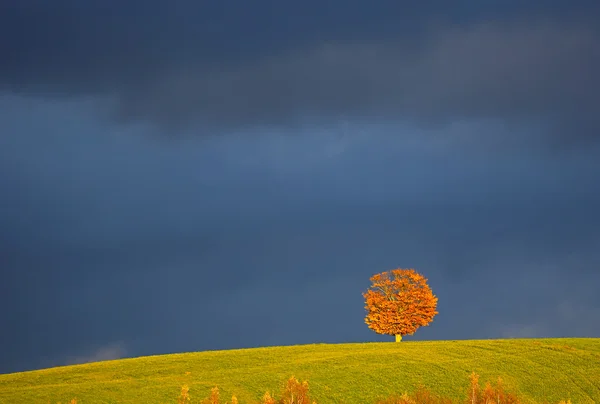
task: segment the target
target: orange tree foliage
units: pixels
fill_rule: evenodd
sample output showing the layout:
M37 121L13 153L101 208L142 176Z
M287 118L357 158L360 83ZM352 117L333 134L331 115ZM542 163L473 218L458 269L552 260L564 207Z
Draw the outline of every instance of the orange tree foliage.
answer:
M438 312L436 310L438 298L432 292L427 283L427 279L413 269L395 269L390 271L377 274L370 278L372 285L363 295L365 299L367 313L365 321L369 328L380 334L395 335L398 342L403 335L412 335L420 326L427 326Z

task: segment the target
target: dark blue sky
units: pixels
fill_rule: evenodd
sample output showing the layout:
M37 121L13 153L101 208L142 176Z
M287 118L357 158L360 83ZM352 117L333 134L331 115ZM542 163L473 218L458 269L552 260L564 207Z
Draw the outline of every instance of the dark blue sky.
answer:
M600 9L598 1L479 1L402 3L397 1L351 2L197 1L5 1L0 8L0 373L100 359L186 351L325 342L386 341L365 326L362 294L372 273L410 266L425 274L439 299L439 316L411 339L439 339L582 336L600 337L600 212L600 31Z

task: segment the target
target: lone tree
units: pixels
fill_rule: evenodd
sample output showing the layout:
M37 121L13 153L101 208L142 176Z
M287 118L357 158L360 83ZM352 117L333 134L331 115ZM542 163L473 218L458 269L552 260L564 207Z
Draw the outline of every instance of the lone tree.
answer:
M365 299L367 313L365 321L369 328L380 334L396 336L396 342L400 342L403 335L412 335L420 326L427 326L438 312L436 310L438 298L432 292L427 283L427 279L413 269L395 269L390 271L377 274L370 278L372 285L363 295Z

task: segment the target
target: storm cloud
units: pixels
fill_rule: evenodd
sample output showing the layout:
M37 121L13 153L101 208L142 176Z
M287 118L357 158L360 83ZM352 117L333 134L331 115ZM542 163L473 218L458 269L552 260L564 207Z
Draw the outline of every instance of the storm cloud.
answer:
M503 6L462 1L455 9L435 2L431 7L394 5L390 2L377 2L366 11L365 7L339 2L285 6L270 2L211 6L182 1L170 7L154 1L146 5L91 2L84 7L61 1L47 9L23 5L10 5L4 16L4 55L0 73L3 88L19 94L88 95L107 98L112 104L111 117L120 122L151 122L170 132L186 130L196 133L230 132L249 127L282 127L318 122L334 123L349 120L412 122L420 126L443 125L460 120L484 120L509 125L538 125L559 144L596 139L599 131L600 41L598 6L592 2L519 4L507 1Z
M138 92L128 92L119 97L118 112L123 119L151 119L168 126L191 120L212 126L279 125L292 122L301 123L307 120L356 119L412 121L421 125L444 124L460 119L477 119L515 123L557 125L565 136L596 136L599 132L598 122L600 54L600 36L592 30L529 22L517 24L483 24L465 29L441 29L425 40L423 46L415 50L410 42L372 43L331 43L264 59L252 64L216 71L203 71L195 66L175 67L164 75L154 79ZM580 122L585 124L574 133L571 129Z
M398 267L413 267L425 274L440 300L440 315L411 339L598 336L599 285L600 243L600 159L598 99L600 62L597 1L462 2L403 5L397 2L199 2L4 1L0 7L0 327L0 372L127 356L268 345L385 340L365 327L362 295L371 274Z

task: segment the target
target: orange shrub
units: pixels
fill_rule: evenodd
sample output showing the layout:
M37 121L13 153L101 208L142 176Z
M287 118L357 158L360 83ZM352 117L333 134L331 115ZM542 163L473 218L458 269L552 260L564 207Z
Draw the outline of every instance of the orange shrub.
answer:
M273 398L269 392L266 392L262 399L261 404L277 404L275 399Z
M311 404L308 392L308 382L304 380L301 384L293 375L287 382L283 391L282 395L281 404Z

